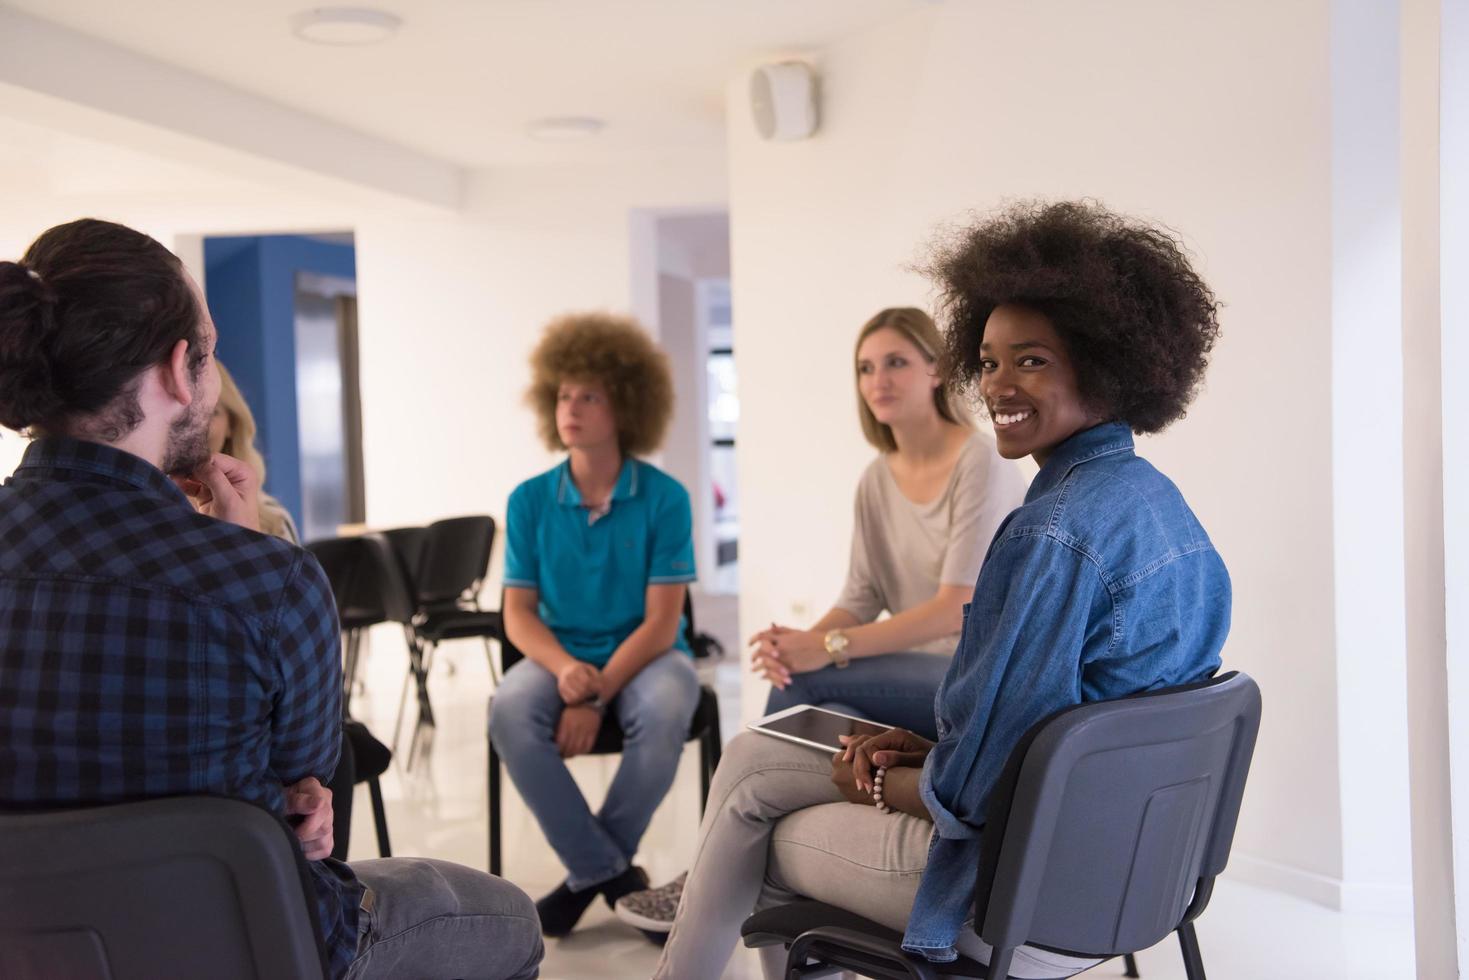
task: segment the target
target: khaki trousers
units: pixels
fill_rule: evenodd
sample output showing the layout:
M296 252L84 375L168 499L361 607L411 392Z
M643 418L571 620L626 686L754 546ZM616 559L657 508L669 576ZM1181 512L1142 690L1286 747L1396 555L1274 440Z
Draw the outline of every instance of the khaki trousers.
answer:
M752 911L807 898L834 904L902 932L906 924L926 861L932 824L919 818L846 802L830 779L831 758L820 751L749 731L727 745L713 781L699 845L669 939L654 975L657 980L719 980L738 941L740 925ZM1023 946L1016 954L1010 973L1015 977L1052 978L1068 976L1096 963ZM986 963L992 950L970 928L960 934L959 951ZM762 957L768 978L778 980L785 951Z

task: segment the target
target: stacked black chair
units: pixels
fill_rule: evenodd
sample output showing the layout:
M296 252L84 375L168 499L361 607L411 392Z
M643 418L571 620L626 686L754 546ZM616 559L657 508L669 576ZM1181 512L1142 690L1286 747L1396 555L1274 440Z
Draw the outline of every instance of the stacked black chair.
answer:
M485 514L439 520L421 529L402 529L386 532L408 571L415 607L413 626L425 665L430 665L437 645L448 639L481 638L489 654L489 641L499 636L500 613L481 609L478 598L487 571L496 531L495 520Z
M1205 980L1194 922L1207 906L1216 877L1227 863L1260 720L1260 690L1247 675L1231 673L1206 682L1064 709L1034 726L1014 749L992 795L981 840L975 907L975 932L995 950L988 966L964 957L950 964L929 964L901 952L901 934L845 910L817 902L792 903L753 914L741 928L747 946L787 945L786 977L793 979L844 969L881 980L928 980L942 975L1006 979L1016 948L1027 944L1084 957L1109 958L1146 949L1176 931L1189 980Z
M355 683L362 630L383 621L380 605L370 599L366 580L369 575L362 542L356 537L341 537L310 542L305 546L316 558L327 578L334 596L344 648L343 689L344 705L351 694Z
M402 689L394 739L395 747L405 714L409 685L416 685L419 707L407 761L410 768L424 732L435 727L426 681L436 647L443 641L464 638L481 638L489 655L489 641L500 635L500 613L480 609L478 597L486 574L497 528L491 516L478 515L439 520L424 528L401 528L383 532L398 556L414 609L408 628L411 664ZM489 656L492 672L495 658Z
M718 697L708 685L701 685L699 701L691 721L688 741L698 740L700 747L701 797L701 816L706 806L713 774L720 760L722 749ZM501 875L502 864L501 761L489 735L487 715L489 834L489 871L496 876ZM619 754L623 747L623 734L615 714L608 711L589 755ZM501 630L499 637L501 674L525 657ZM691 597L685 589L684 614L685 638L693 647L701 635L695 631ZM488 709L493 712L493 695Z
M284 977L318 980L330 976L305 863L292 831L277 817L259 806L235 800L206 797L178 797L57 812L0 815L0 976L12 980L126 980L164 975L232 980L273 980Z
M485 642L488 655L489 641L499 639L500 612L480 609L479 594L486 576L496 534L496 522L486 514L440 520L429 525L416 583L418 610L415 627L430 652L440 642L451 639L478 638Z
M360 724L352 720L347 710L358 663L362 634L367 628L387 621L404 625L411 665L417 663L415 640L410 629L414 606L404 572L394 547L381 533L314 541L306 546L316 557L330 582L336 600L345 650L343 690L344 734L356 759L354 782L366 782L369 786L380 856L392 856L379 777L385 771L393 755ZM421 702L422 709L429 712L425 688Z

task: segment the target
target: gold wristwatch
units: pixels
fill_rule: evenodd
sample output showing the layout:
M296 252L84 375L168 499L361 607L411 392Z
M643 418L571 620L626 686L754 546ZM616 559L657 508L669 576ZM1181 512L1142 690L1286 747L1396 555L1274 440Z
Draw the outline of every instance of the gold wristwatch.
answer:
M839 629L834 629L827 632L824 637L824 646L834 665L839 669L846 668L851 663L845 652L849 645L849 638Z

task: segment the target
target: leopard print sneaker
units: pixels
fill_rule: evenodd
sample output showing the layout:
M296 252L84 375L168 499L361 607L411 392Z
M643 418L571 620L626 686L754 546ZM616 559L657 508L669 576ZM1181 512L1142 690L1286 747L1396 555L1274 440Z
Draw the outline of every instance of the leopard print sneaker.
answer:
M667 934L671 930L687 876L687 871L663 886L630 893L618 900L615 906L615 913L620 920L647 933Z

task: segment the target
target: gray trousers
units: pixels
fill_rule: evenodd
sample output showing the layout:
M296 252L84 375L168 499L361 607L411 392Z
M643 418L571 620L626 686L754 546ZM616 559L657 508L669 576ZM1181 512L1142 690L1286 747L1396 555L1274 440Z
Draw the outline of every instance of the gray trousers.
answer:
M735 948L743 919L753 911L805 898L831 903L900 931L904 929L926 863L932 824L920 818L845 802L830 778L831 758L822 752L756 733L743 733L726 747L713 781L699 844L672 930L654 976L656 980L718 980ZM1011 976L1053 978L1071 975L1095 963L1027 947L1016 951ZM969 927L959 938L960 952L986 963L992 950ZM761 956L768 978L779 978L784 950Z
M538 976L543 949L539 918L532 902L518 887L498 877L446 861L412 858L388 858L352 862L352 869L371 893L360 914L358 954L345 975L350 980L411 977L425 980L481 978L485 980L530 980Z

